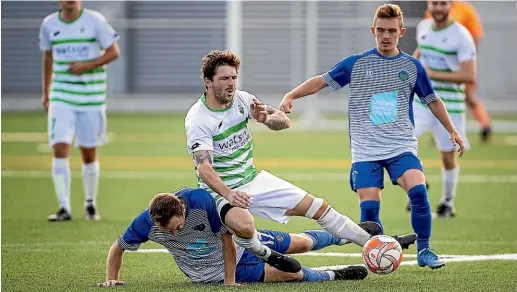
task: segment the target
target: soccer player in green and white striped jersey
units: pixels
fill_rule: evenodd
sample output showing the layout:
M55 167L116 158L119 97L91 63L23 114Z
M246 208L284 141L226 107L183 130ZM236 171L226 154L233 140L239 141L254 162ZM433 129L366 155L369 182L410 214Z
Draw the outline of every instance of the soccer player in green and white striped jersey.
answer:
M476 47L471 35L465 27L449 18L449 13L453 1L428 1L428 9L433 17L420 22L417 27L417 34L418 50L415 54L426 68L434 89L443 101L454 125L464 139L465 147L470 148L466 133L466 119L465 110L468 97L465 93L465 83L474 81L476 77ZM442 173L443 181L443 191L440 203L437 207L435 215L441 217L451 217L455 216L454 199L456 188L459 178L459 166L456 159L455 150L447 132L427 107L415 99L414 113L415 121L415 131L417 136L424 134L428 129L432 130L435 142L440 151L443 165Z
M48 127L49 143L53 150L52 176L55 190L60 206L58 212L49 216L48 221L70 220L72 216L70 200L71 178L68 157L70 145L75 137L75 145L80 148L83 162L82 173L85 196L85 205L86 219L99 220L96 203L99 175L99 163L96 156L96 149L107 142L105 105L106 91L106 65L118 57L119 49L116 42L118 38L117 33L99 12L82 8L81 1L59 1L61 10L50 15L44 19L40 28L39 45L43 53L43 66L42 103L48 114Z

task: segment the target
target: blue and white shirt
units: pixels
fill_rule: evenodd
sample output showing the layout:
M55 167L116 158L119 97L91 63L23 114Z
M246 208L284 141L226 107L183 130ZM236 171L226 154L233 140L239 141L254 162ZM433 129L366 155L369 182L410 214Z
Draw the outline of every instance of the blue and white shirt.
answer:
M352 153L352 162L373 161L388 159L406 152L417 154L418 146L418 141L414 133L413 100L415 93L419 96L422 103L427 105L439 98L434 91L426 71L418 60L407 54L402 52L392 57L384 57L375 48L360 54L350 56L340 61L329 71L322 75L329 86L337 90L349 84L349 129Z
M214 199L206 190L191 188L185 188L175 193L177 197L184 200L186 205L186 218L183 228L174 236L169 232L160 230L150 218L149 209L145 210L137 216L123 234L118 239L119 246L125 250L136 251L141 244L150 240L166 247L173 257L181 271L194 282L220 282L224 280L224 266L221 235L229 231L222 223L218 214ZM239 247L237 261L245 250Z

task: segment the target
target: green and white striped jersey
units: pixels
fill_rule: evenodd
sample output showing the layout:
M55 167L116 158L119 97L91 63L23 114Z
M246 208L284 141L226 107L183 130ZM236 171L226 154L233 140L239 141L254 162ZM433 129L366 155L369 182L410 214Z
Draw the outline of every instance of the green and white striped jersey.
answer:
M191 154L200 150L208 150L213 151L213 168L227 186L232 189L239 187L251 181L257 176L258 172L254 165L253 154L252 135L247 126L248 120L252 118L250 111L253 96L247 92L236 90L233 103L227 108L222 110L214 110L208 108L204 93L200 98L190 109L187 114L185 120L185 127L186 131L188 152ZM202 188L213 193L213 191L200 179L196 170L198 181L198 187Z
M470 34L466 28L457 22L453 22L445 28L436 31L433 27L434 20L431 18L420 21L417 27L417 37L418 47L420 51L420 60L424 66L435 71L450 72L460 71L460 63L467 61L476 59L476 49L475 44ZM465 84L441 81L431 79L434 89L446 105L449 114L465 114ZM415 99L417 103L420 101Z
M81 75L76 75L69 71L68 67L71 62L93 60L103 55L103 49L111 47L119 37L113 28L99 12L88 9L82 9L80 16L72 22L66 22L61 19L59 12L55 12L44 19L40 28L39 43L41 51L52 51L53 59L53 70L50 101L63 103L80 109L104 107L106 95L106 66L96 68Z

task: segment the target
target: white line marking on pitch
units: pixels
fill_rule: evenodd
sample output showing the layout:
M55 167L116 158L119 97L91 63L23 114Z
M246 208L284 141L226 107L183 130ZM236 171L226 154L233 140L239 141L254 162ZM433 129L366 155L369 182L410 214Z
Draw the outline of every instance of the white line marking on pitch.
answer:
M194 175L187 171L183 172L164 172L142 171L103 171L100 178L119 179L164 179L168 180L173 179L192 179ZM320 181L339 181L348 180L348 176L345 172L341 173L303 173L281 172L276 173L283 178L289 180ZM460 183L506 183L517 184L517 175L495 175L473 174L462 174L460 177ZM23 171L13 170L2 170L2 177L9 177L34 178L46 178L51 177L51 172L42 170ZM427 175L426 178L431 182L441 182L441 175ZM71 175L75 178L80 178L81 174L75 172Z

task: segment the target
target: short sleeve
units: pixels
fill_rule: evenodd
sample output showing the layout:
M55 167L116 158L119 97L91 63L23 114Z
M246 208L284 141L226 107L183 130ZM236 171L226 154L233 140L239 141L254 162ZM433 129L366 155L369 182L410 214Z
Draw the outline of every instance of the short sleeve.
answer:
M433 89L431 81L427 74L426 70L425 70L418 59L412 59L417 67L417 77L414 89L414 91L419 97L422 103L426 105L432 102L437 100L439 98Z
M96 22L95 26L96 28L96 36L97 40L101 46L105 49L111 47L119 38L117 33L112 26L111 26L103 15L97 12L94 15Z
M473 60L477 59L476 58L476 47L472 37L468 32L466 28L462 27L461 28L462 33L459 35L462 36L458 38L458 47L457 54L458 62L463 62Z
M148 218L149 214L147 209L136 217L123 234L119 237L118 242L120 247L125 250L129 250L134 251L138 249L141 244L148 241L148 236L152 226L149 222Z
M203 124L203 121L207 119L198 118L187 115L187 117L185 120L185 127L187 139L187 143L188 153L191 154L197 151L206 150L213 151L213 139L211 133L206 124Z
M39 36L39 47L41 51L51 51L52 49L52 44L47 31L47 23L46 18L42 23L40 27Z
M345 58L339 62L329 71L323 74L322 76L327 85L331 87L335 90L338 90L350 83L352 70L354 64L358 58L357 56L350 56Z

